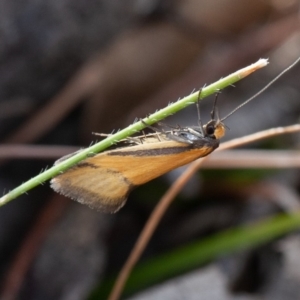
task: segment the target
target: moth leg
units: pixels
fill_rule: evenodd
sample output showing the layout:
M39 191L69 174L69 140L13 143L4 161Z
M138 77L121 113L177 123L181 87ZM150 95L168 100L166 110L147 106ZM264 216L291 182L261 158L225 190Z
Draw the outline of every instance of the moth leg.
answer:
M157 128L148 124L147 123L142 120L144 119L140 119L141 122L148 128L152 129L154 132L165 133L165 131L163 129L159 130L159 128Z

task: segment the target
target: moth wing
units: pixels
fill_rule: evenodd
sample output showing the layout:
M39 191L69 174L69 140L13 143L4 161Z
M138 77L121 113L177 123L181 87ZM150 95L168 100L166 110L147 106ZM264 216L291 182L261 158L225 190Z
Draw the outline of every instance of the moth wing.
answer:
M190 162L200 157L205 156L215 149L209 145L201 145L200 147L191 149L189 144L181 143L174 141L165 141L154 143L144 144L135 146L107 151L86 159L51 180L51 187L56 191L81 203L101 211L112 213L117 211L124 205L131 190L137 186L143 184L168 172L174 169Z
M64 173L56 177L51 180L51 187L57 192L73 199L83 204L85 204L97 210L108 213L113 213L119 210L126 202L128 195L132 188L130 183L120 173L113 169L101 168L96 167L92 164L83 162L69 169Z

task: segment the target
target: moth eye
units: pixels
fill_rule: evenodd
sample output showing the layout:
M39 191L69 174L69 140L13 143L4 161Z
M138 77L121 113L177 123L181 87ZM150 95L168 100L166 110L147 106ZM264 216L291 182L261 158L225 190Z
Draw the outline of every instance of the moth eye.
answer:
M208 127L207 125L206 132L208 135L213 135L215 131L215 127L211 125L209 126Z

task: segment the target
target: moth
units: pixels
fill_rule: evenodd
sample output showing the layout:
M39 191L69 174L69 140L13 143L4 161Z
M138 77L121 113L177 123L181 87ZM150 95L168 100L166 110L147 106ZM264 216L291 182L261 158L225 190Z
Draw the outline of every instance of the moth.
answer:
M201 157L206 156L215 150L219 145L220 139L225 133L225 126L219 116L216 104L218 94L216 94L214 105L211 115L211 120L203 127L200 117L199 101L197 102L198 120L198 126L194 127L180 127L167 131L162 131L151 134L129 139L130 146L118 147L112 150L108 150L88 158L68 169L63 173L55 177L51 181L51 186L55 191L98 210L107 213L113 213L118 211L125 204L129 194L134 188L160 176L172 170L189 163ZM57 164L66 158L62 157ZM201 89L199 92L199 100L200 98Z

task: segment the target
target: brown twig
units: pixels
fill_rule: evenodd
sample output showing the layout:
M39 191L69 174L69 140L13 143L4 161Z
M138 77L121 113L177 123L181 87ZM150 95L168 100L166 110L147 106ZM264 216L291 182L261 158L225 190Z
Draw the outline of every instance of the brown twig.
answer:
M223 151L211 154L202 164L202 169L207 169L250 168L268 168L272 169L293 168L300 168L300 152L296 150L230 150L228 151ZM73 153L77 151L79 147L73 146L57 146L19 145L2 145L0 148L0 158L11 159L28 159L28 158L37 160L46 159L57 159L65 155Z
M236 169L244 168L253 169L265 168L271 169L294 168L300 168L300 151L294 150L229 150L227 151L220 151L211 155L204 161L202 165L202 169L229 169L227 168Z
M78 147L72 146L56 146L52 145L50 146L28 145L0 145L0 159L52 159L56 159L65 155L78 151Z
M160 200L152 213L139 236L137 241L128 258L120 272L113 288L109 296L108 300L115 300L119 299L125 284L133 268L139 259L164 214L169 206L185 184L198 169L206 158L202 158L192 163L178 179L174 183ZM300 131L300 125L296 124L291 126L275 128L263 131L240 138L234 139L221 145L217 150L223 150L240 146L256 141L278 135Z

